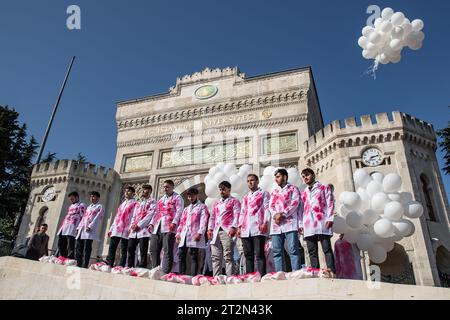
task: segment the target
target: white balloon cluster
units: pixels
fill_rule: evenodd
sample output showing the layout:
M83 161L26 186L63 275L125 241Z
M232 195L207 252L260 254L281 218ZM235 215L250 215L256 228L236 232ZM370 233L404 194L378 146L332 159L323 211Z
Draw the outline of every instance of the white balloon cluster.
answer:
M219 163L210 169L208 175L204 178L205 188L205 192L208 198L204 201L210 211L214 204L220 197L218 186L222 181L228 181L232 186L232 196L241 200L248 190L246 180L248 174L252 172L252 167L247 164L242 165L238 171L234 164Z
M232 186L231 195L241 201L248 191L247 182L247 175L252 172L252 167L246 163L237 170L236 166L232 164L219 163L210 169L208 175L204 178L205 188L205 192L208 198L204 201L210 211L214 204L220 197L218 186L222 181L228 181ZM275 179L274 172L279 168L270 166L264 169L263 175L260 178L259 187L267 192L271 192L277 185ZM290 184L291 183L302 188L302 181L298 170L294 168L287 169Z
M381 13L381 17L377 18L374 23L374 27L370 26L365 26L362 30L362 35L358 40L359 46L363 49L362 54L365 59L375 59L375 65L378 66L378 64L398 63L401 59L401 51L406 46L413 50L419 50L422 46L425 35L422 31L424 24L423 20L417 19L410 22L402 12L395 12L390 8L384 8Z
M274 174L276 170L283 167L279 167L269 166L264 169L263 174L260 178L260 182L259 186L264 190L270 193L273 189L277 187ZM287 170L288 176L288 182L300 188L300 189L304 189L305 185L302 183L302 179L299 172L297 168L288 168L290 169L283 168Z
M353 176L357 192L351 192L345 191L340 194L339 199L338 215L335 216L333 231L339 234L343 234L346 241L356 244L360 250L367 251L371 260L375 263L383 263L387 257L387 253L393 250L395 242L399 241L405 237L409 237L415 233L415 225L408 219L418 219L423 213L423 206L418 202L413 200L412 194L408 192L401 192L402 178L396 173L390 173L385 176L379 172L369 175L365 169L357 169Z

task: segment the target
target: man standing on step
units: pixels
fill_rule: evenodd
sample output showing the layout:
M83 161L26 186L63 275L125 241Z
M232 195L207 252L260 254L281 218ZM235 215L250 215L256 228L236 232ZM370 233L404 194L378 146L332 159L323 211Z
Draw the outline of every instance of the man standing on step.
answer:
M155 212L148 229L153 233L150 242L150 250L152 262L152 268L154 268L161 264L160 254L163 250L163 258L162 271L165 273L170 273L173 265L174 257L173 253L174 249L176 229L182 214L184 207L184 202L182 197L178 193L174 192L174 182L171 180L165 180L163 186L165 195L158 201Z
M186 258L189 250L191 260L190 275L194 276L198 274L198 257L199 249L203 249L206 247L205 236L209 216L209 212L206 205L198 200L199 191L195 188L191 188L187 191L187 195L190 205L184 209L177 230L176 240L178 245L179 269L179 274L186 274Z
M225 260L226 273L227 277L233 275L233 259L235 243L234 239L236 234L241 206L239 200L231 196L231 185L228 181L223 181L219 184L219 188L221 199L214 204L208 227L208 237L211 241L211 252L213 268L213 275L217 276L222 274L222 270L223 260Z
M66 215L58 232L57 231L58 239L58 247L59 255L71 259L75 259L75 244L77 232L77 228L81 220L85 213L86 208L85 204L79 201L79 195L76 191L69 193L68 197L71 203L68 209L67 215Z
M112 268L114 265L117 247L120 245L121 251L121 255L120 266L125 267L127 258L128 240L129 233L130 229L131 218L136 205L139 203L134 199L135 193L135 189L131 186L127 186L124 191L125 200L121 203L117 211L117 213L113 223L110 228L108 235L110 238L110 244L107 258L107 262Z
M250 191L244 196L240 215L238 233L242 240L243 248L245 259L246 273L251 273L255 271L255 256L256 258L256 269L262 276L266 274L266 262L264 248L268 233L270 218L269 204L270 196L268 192L264 191L258 186L259 178L254 174L247 175L247 184Z
M139 245L140 257L140 263L137 267L147 268L147 255L151 233L149 232L148 227L155 211L156 207L156 201L151 197L152 189L150 185L147 184L142 186L142 197L140 202L135 208L131 221L128 248L128 267L135 267L135 255L137 246Z
M318 253L318 242L320 242L323 250L328 268L335 274L335 263L332 249L331 240L333 233L332 228L334 220L334 199L332 189L329 185L324 185L315 179L315 174L312 169L306 168L301 173L304 181L307 186L301 194L302 199L304 203L304 208L303 213L300 217L299 228L299 232L304 235L307 246L312 268L320 268Z
M89 264L90 258L92 250L92 244L94 240L98 242L98 234L100 226L104 216L104 211L103 206L99 203L100 195L98 191L92 191L90 194L90 198L91 204L87 208L85 213L77 229L76 244L76 258L78 267L88 268Z
M270 232L272 240L274 265L276 271L285 271L284 252L284 243L287 242L287 246L292 272L301 268L300 259L298 229L298 206L302 205L298 188L288 182L288 172L284 169L279 169L275 171L275 179L278 186L272 191L270 200L269 209L272 215Z

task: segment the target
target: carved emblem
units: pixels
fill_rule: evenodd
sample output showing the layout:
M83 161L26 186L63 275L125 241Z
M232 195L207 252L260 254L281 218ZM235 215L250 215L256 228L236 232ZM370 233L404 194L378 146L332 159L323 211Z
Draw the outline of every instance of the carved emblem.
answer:
M266 119L269 119L272 115L272 114L271 110L265 110L262 112L262 116Z

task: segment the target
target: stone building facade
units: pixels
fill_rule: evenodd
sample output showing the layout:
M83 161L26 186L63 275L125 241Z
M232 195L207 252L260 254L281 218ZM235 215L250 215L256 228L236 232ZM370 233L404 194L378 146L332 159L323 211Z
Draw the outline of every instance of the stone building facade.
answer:
M416 234L399 243L381 267L382 275L386 281L426 285L446 285L450 271L450 242L448 204L436 157L436 135L431 125L400 112L386 113L361 117L360 122L353 118L324 125L311 68L302 68L251 77L247 77L236 68L206 69L200 72L177 79L175 85L166 93L117 103L116 124L118 129L116 158L114 168L99 175L90 170L88 174L72 161L64 168L51 169L53 164L42 164L33 170L30 204L21 229L21 236L31 233L30 223L35 223L44 205L38 201L47 186L54 185L60 196L53 202L51 221L60 221L68 205L65 194L73 189L87 190L99 183L106 195L101 201L106 204L107 214L104 222L103 239L98 245L96 255L105 256L108 247L107 228L111 223L120 200L122 186L130 184L139 189L145 182L154 186L154 197L162 196L162 181L169 178L175 181L177 192L182 193L193 185L204 191L203 179L211 166L219 162L230 162L239 166L247 162L260 175L268 165L303 168L307 166L313 168L321 181L334 184L336 195L345 190L354 190L352 177L354 170L366 166L361 158L367 150L378 153L381 161L368 169L372 172L399 172L404 181L403 190L412 192L417 200L426 205L425 215L415 222ZM51 166L44 171L41 166ZM370 263L365 256L365 265Z

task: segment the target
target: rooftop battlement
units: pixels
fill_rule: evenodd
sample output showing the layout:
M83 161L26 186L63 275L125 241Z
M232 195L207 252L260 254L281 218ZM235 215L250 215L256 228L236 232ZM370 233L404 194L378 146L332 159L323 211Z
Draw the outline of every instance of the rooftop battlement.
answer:
M305 143L308 152L312 151L319 147L325 142L338 135L355 134L366 132L394 129L405 129L428 139L435 141L436 139L436 135L433 126L430 124L405 113L394 111L390 120L388 113L379 113L375 115L375 121L373 121L371 115L364 115L360 117L360 123L358 123L354 117L345 119L343 125L340 120L336 120L326 126L308 139Z
M35 178L52 175L70 174L70 175L83 177L87 178L108 179L113 179L115 175L115 171L113 169L104 167L89 163L76 161L77 160L69 160L66 159L53 162L46 162L38 164L33 167L32 175L32 179Z

